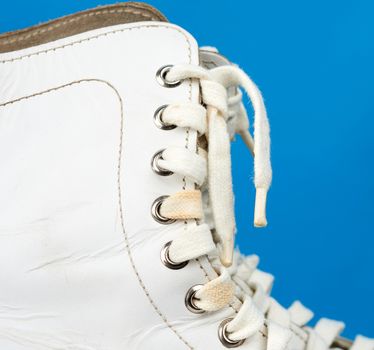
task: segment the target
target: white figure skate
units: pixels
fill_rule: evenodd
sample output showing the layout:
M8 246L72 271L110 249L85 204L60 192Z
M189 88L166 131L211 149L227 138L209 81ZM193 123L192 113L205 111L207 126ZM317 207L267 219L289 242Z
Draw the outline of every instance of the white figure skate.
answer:
M268 120L260 91L247 75L210 50L199 50L197 43L186 31L170 23L156 10L145 4L128 3L103 7L70 16L38 26L0 36L0 350L98 350L215 349L236 348L255 350L326 350L330 348L358 350L374 350L373 341L359 336L354 343L336 338L342 327L341 323L322 319L314 330L304 326L311 313L297 302L287 311L269 296L271 277L255 268L256 258L235 257L233 251L235 226L230 166L230 137L239 132L255 156L256 213L255 226L266 225L265 207L267 191L271 181ZM249 95L255 110L255 139L248 133L248 119L242 104L239 86ZM216 62L209 68L203 60Z

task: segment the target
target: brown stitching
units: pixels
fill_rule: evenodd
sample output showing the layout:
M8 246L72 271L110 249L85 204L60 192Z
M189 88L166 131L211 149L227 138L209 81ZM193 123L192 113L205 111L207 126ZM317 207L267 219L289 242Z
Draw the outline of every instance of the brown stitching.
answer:
M166 25L158 24L151 24L147 25L143 25L135 27L130 28L126 28L114 30L99 34L83 39L59 46L52 48L43 50L13 58L0 61L3 64L21 60L35 56L38 56L42 54L46 54L50 52L59 50L79 44L110 35L114 35L120 33L128 31L139 30L146 28L161 28L178 31L181 35L182 34L189 46L190 45L188 38L184 32L178 28L170 27Z
M149 301L152 305L154 309L162 319L164 322L174 333L182 342L192 350L193 350L192 346L189 344L169 322L165 315L161 312L149 293L135 265L135 264L130 247L127 232L125 229L124 218L124 214L122 202L121 179L121 172L123 136L123 118L121 119L120 148L118 165L117 174L117 180L119 199L119 203L121 223L122 228L125 239L126 247L128 254L129 259L133 269L139 282Z
M76 81L67 84L61 85L57 87L52 88L36 93L29 95L24 96L16 99L5 102L0 104L0 107L5 107L24 100L30 99L30 98L39 96L55 91L84 82L89 82L93 81L97 82L101 82L111 86L114 89L108 82L98 79L84 79Z
M199 267L202 271L204 275L207 280L208 281L209 281L209 277L207 272L202 265L198 258L197 258L194 260L198 263Z
M191 47L188 38L185 33L181 30L177 28L167 26L167 25L156 24L154 25L141 25L137 27L120 29L114 30L84 39L64 45L57 47L37 52L27 55L17 57L12 59L0 61L0 63L7 63L12 62L39 55L43 53L46 54L51 52L55 52L59 49L62 49L89 41L93 39L98 39L102 37L105 37L110 34L112 35L129 31L137 29L152 28L161 28L178 31L178 32L183 35L189 49L190 64L191 62ZM128 255L134 271L143 290L154 309L162 319L165 323L189 348L193 350L193 348L189 345L187 341L183 339L176 329L172 326L158 308L152 299L139 274L137 270L132 257L130 248L127 241L126 245L128 253ZM123 225L125 240L127 239L127 234ZM123 215L122 201L120 207Z
M73 23L87 17L91 17L100 15L105 14L112 14L129 13L139 15L145 19L149 19L153 21L158 21L158 18L150 14L145 13L142 11L129 8L122 8L124 9L110 10L98 10L94 12L84 13L76 17L70 18L64 21L60 22L50 25L46 28L38 29L31 33L26 35L22 35L16 38L12 39L7 39L2 41L1 44L11 44L17 42L23 41L33 37L53 30L65 25Z
M84 82L93 82L102 83L111 88L115 92L120 104L120 131L119 148L117 172L117 185L121 225L124 236L126 248L130 262L139 282L147 297L154 309L166 324L182 342L192 350L194 350L186 340L185 341L179 333L161 312L153 300L143 282L137 270L132 256L127 234L125 229L122 199L121 172L123 141L124 120L123 101L117 89L109 82L101 79L81 79L73 82L49 89L40 92L25 96L0 104L0 107L4 107L25 100L59 90L68 87L80 84Z

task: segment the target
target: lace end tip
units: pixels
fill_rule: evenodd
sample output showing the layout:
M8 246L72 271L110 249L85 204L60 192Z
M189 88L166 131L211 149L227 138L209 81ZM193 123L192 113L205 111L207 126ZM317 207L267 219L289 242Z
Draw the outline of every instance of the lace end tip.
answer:
M221 259L221 262L224 267L228 268L232 266L232 260L227 260Z
M254 221L254 226L257 228L262 228L267 226L267 221L265 217L260 217L262 218L256 218Z
M267 225L266 212L267 190L268 189L262 188L257 188L256 191L255 209L254 222L254 226L259 228L268 226Z
M233 262L233 243L232 245L230 244L231 245L226 245L222 246L220 254L220 260L223 266L227 268L231 267L231 266Z

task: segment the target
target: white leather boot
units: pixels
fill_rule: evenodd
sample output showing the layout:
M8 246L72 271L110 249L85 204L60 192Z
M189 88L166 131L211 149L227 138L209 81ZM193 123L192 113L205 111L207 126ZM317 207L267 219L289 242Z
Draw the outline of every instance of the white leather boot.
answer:
M286 311L268 296L267 290L257 293L252 290L254 274L248 259L237 266L232 254L235 225L232 204L229 141L234 132L240 133L255 154L257 198L255 220L258 226L266 224L265 209L267 189L271 180L267 118L261 95L255 85L241 70L229 65L211 70L200 66L199 49L194 39L182 29L166 22L160 13L147 5L128 3L100 8L71 16L36 27L0 36L0 350L35 350L56 349L87 350L222 349L235 347L254 350L324 350L330 348L341 324L326 321L315 331L303 328L308 310L301 307ZM241 84L249 95L255 107L255 140L247 133L248 123L236 89ZM373 342L360 337L351 350L373 350Z

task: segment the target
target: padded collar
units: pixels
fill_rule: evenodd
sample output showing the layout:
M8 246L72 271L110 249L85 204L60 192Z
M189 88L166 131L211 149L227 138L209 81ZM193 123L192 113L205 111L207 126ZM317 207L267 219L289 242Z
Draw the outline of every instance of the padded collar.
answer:
M24 29L11 32L0 35L0 53L15 51L39 45L88 31L114 25L145 21L167 21L166 17L157 10L148 4L135 2L121 3L99 7L63 17L58 19Z

